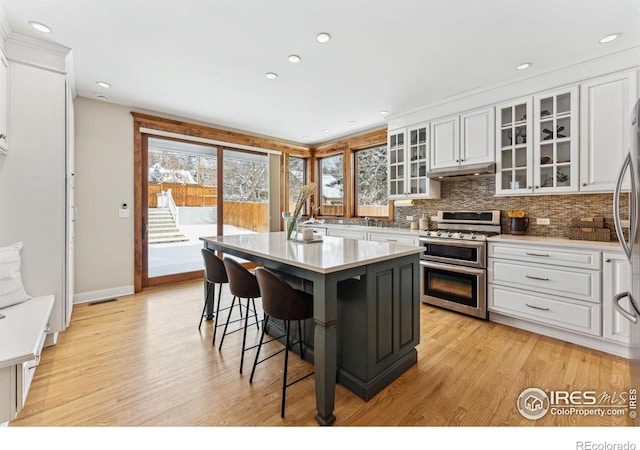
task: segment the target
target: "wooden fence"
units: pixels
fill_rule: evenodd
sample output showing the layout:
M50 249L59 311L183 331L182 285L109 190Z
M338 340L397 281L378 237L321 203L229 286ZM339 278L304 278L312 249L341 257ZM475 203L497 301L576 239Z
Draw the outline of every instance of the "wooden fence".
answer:
M389 206L365 205L359 205L357 211L359 216L362 217L368 216L371 217L388 217L389 213ZM321 211L322 215L331 216L341 216L343 213L343 205L321 205Z
M157 207L157 194L170 189L176 206L195 206L199 207L206 206L217 206L217 187L193 184L170 183L165 182L156 184L148 183L148 203L149 207Z
M223 205L224 224L242 228L257 232L268 232L269 212L267 203L245 202L239 202L225 201Z

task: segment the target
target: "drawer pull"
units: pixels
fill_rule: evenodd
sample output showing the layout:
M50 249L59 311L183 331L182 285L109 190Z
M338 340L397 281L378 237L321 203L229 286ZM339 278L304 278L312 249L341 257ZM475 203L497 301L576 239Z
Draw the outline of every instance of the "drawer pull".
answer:
M529 303L525 303L526 306L530 308L545 311L549 311L549 308L544 308L528 304Z
M527 278L535 280L545 281L549 281L549 279L547 278L542 278L533 276L525 275Z
M526 255L533 256L544 257L548 257L551 255L545 254L533 253L527 252Z
M386 238L387 241L392 242L397 242L397 239L392 239Z

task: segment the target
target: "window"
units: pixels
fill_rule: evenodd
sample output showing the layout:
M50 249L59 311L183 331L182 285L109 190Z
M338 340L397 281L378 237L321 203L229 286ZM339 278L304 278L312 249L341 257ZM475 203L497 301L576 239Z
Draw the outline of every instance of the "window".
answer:
M359 150L355 152L355 191L356 195L355 204L355 212L356 216L365 217L389 217L388 190L387 165L387 146L380 146L371 148Z
M289 188L288 207L288 211L293 214L295 210L296 202L300 195L302 188L306 183L307 179L306 174L306 161L304 158L289 156ZM302 215L306 214L306 205L303 205Z
M330 216L341 216L345 213L343 209L344 203L344 168L343 154L327 157L319 159L319 171L321 175L320 190L320 211L321 215Z

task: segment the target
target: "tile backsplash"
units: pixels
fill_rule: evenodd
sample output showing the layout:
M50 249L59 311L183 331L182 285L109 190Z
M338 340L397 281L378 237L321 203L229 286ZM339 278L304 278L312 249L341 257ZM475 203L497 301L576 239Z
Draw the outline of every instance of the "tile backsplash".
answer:
M611 241L617 240L613 222L613 194L582 194L502 197L495 197L495 177L479 177L479 178L448 181L441 182L441 198L432 200L415 200L414 205L407 207L395 207L394 212L395 221L392 226L409 227L406 216L412 216L416 222L423 214L427 217L434 215L440 210L501 210L502 233L510 233L510 219L506 212L510 210L524 210L530 221L527 235L568 238L568 229L571 219L583 217L604 217L606 226L611 229ZM628 219L628 196L624 193L621 199L622 219ZM536 225L536 218L550 218L550 225ZM430 228L437 228L436 224L430 223Z

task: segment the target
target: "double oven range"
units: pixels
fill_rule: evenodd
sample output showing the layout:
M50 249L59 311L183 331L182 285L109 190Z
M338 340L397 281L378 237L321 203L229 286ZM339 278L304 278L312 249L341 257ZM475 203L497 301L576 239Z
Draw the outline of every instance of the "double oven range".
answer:
M421 275L420 286L422 302L445 308L482 319L487 319L487 237L500 233L500 210L493 211L438 211L438 229L422 232L420 238L420 245L424 247L420 257Z

